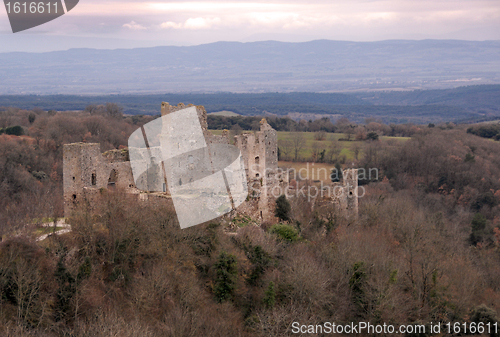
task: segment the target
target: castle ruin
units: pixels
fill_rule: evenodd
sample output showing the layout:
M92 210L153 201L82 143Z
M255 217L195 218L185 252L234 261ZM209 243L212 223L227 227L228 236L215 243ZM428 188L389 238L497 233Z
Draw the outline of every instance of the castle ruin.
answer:
M66 217L70 216L80 203L85 202L93 209L98 204L101 193L106 189L118 189L137 196L138 200L146 201L158 198L169 200L169 193L165 182L151 180L145 185L137 181L141 188L137 188L130 162L129 151L125 149L108 151L103 154L100 150L100 144L94 143L74 143L64 145L63 152L63 166L64 212ZM252 133L245 133L234 136L234 145L239 149L244 164L248 187L248 197L236 210L260 222L275 222L274 211L275 199L288 189L289 179L288 174L278 168L278 147L277 132L263 119L260 124L260 130ZM353 212L357 215L358 203L357 197L353 197L357 184L357 170L347 170L343 173L346 178L342 183L333 183L332 187L337 186L331 202L344 214ZM231 144L229 131L224 130L221 135L214 135L208 130L207 121L207 114L203 106L195 106L196 110L207 146L214 144ZM185 105L172 106L164 102L161 107L162 116L184 109ZM147 190L143 190L145 186L155 186ZM191 105L186 107L195 107Z

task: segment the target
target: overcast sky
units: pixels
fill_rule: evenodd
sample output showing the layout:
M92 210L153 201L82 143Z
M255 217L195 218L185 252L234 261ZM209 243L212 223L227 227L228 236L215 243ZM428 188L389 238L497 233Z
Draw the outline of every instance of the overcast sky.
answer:
M316 0L302 1L296 0L254 1L133 1L80 0L79 4L71 11L62 17L38 27L20 33L12 34L4 5L0 10L0 52L19 50L39 51L60 50L77 47L112 48L126 48L161 45L193 45L218 41L250 41L273 40L296 42L323 39L362 41L373 41L389 39L429 39L500 40L500 0L343 0Z

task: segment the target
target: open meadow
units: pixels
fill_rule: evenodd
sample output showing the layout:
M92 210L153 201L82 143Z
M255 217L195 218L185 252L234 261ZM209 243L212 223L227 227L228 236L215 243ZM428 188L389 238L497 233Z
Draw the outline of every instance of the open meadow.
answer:
M314 132L294 132L278 131L278 144L280 157L280 161L301 162L325 162L334 163L338 161L343 163L361 158L364 154L364 147L370 142L354 140L354 136L350 136L353 140L347 141L348 135L341 133L324 133L324 139L317 139L319 135ZM397 137L381 136L378 141L386 143L403 142L408 140L412 137ZM212 134L221 135L222 130L211 130ZM297 151L297 158L295 158L295 151ZM301 165L297 163L298 167L302 167ZM245 132L253 132L251 131L242 131ZM326 165L329 167L334 165Z

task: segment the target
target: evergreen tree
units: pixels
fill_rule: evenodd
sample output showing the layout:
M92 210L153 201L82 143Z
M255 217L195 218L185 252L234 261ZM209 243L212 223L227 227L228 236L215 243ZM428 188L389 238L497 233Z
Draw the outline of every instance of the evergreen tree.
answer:
M76 292L75 281L71 274L67 270L63 262L63 257L62 255L57 264L56 272L55 273L55 277L59 287L56 296L56 320L63 320L71 310L71 300L75 293Z
M214 265L216 272L216 277L215 281L214 290L215 296L218 302L223 302L231 299L233 295L236 288L237 276L237 261L235 256L224 251L220 253L218 260Z
M271 281L266 291L265 290L265 295L263 300L264 306L268 309L270 309L274 307L275 303L275 295L276 297L274 286L274 282Z
M282 221L287 221L291 220L291 206L287 199L285 195L282 195L276 199L276 201L275 216L281 220Z

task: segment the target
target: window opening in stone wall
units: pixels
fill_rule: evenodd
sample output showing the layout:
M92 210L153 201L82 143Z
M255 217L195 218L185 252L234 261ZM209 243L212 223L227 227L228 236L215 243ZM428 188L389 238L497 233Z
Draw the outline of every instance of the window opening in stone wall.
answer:
M118 174L116 170L114 169L112 169L108 180L108 186L114 187L116 183L118 178Z

